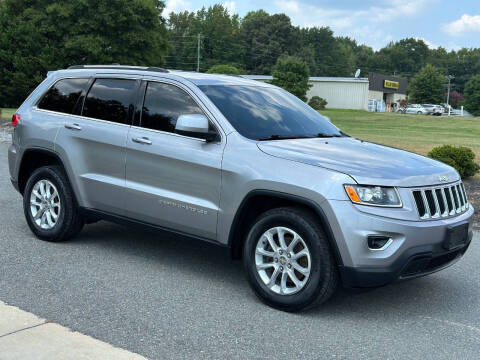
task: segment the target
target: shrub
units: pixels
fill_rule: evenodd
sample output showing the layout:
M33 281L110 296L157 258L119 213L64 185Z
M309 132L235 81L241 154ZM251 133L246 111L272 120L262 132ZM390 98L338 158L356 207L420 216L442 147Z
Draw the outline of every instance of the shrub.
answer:
M480 166L475 162L475 155L473 151L469 148L465 147L458 147L450 145L443 145L445 146L436 147L427 155L432 158L447 164L455 168L459 173L462 178L466 178L474 175L480 170Z
M318 110L323 110L327 104L327 101L324 99L318 96L314 96L309 100L308 105L310 105L313 109Z
M239 75L239 71L235 66L229 65L213 65L207 72L207 73L212 74L220 74L235 75Z
M461 106L464 100L464 96L460 93L456 91L451 91L450 94L449 102L450 104L453 108L457 108ZM447 98L447 93L446 94L445 92L444 97Z

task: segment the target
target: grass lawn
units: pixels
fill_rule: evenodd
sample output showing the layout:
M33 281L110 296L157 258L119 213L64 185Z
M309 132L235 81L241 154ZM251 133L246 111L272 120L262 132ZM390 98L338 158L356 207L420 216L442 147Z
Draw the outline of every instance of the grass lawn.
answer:
M1 111L0 123L8 122L12 120L11 119L16 110L17 109L9 108L2 108Z
M480 163L480 118L442 117L419 115L408 115L392 113L370 113L366 111L335 109L327 109L319 112L331 119L334 124L349 135L365 140L405 149L425 156L433 147L446 144L469 147L476 153L476 162Z

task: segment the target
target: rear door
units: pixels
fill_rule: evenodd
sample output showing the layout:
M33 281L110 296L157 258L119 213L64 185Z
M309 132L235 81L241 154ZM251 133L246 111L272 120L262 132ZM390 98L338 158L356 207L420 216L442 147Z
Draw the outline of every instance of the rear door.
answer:
M166 81L145 81L142 85L138 108L142 110L138 126L132 126L128 136L127 145L126 180L126 209L128 216L149 223L210 239L216 239L216 228L220 194L222 156L225 139L212 121L211 125L219 134L219 141L209 143L201 139L179 135L174 132L176 121L180 114L207 114L201 107L194 94L180 84Z
M125 146L134 108L134 102L139 80L124 78L110 78L106 77L93 79L88 91L84 96L77 116L72 116L67 119L57 138L56 150L66 158L77 194L81 206L122 215L124 211L125 169Z

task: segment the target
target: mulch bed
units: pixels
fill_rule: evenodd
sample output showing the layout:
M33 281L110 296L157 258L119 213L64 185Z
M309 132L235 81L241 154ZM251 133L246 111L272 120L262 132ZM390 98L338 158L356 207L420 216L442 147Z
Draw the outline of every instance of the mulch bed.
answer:
M480 230L480 179L467 179L463 181L464 183L467 194L469 201L473 206L475 210L474 219L474 225L473 225L475 229Z

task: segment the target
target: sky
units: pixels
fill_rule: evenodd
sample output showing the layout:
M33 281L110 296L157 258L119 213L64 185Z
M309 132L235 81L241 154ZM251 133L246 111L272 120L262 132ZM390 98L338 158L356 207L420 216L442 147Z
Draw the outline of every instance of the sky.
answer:
M321 0L205 0L165 0L166 4L165 14L187 10L193 11L219 3L223 4L230 12L243 16L250 11L254 10L263 9L269 13L285 13L290 17L293 25L304 27L323 26L329 26L334 32L336 36L347 36L354 39L360 44L366 44L377 50L394 41L409 37L423 39L429 47L434 48L441 46L449 50L457 50L463 47L471 48L475 47L480 48L480 0Z

